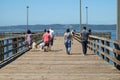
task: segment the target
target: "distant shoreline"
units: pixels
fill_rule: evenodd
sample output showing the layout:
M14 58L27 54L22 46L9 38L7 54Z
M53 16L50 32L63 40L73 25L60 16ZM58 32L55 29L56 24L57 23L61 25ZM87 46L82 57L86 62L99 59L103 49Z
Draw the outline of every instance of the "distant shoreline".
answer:
M80 24L37 24L33 25L28 25L31 26L56 26L54 25L64 26L75 25L79 25L80 27ZM87 26L116 26L116 24L90 24ZM25 25L8 25L6 26L0 26L1 27L10 27L13 26L11 27L16 26L27 26ZM85 26L87 24L82 24L82 26Z

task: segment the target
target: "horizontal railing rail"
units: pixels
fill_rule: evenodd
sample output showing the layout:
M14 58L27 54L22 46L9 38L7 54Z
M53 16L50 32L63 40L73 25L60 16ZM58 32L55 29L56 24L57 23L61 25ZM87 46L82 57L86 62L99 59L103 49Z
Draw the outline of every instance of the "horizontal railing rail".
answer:
M27 51L29 50L29 49L25 42L25 35L18 35L17 37L13 37L1 38L0 41L0 67L4 66L6 64L11 60L21 55ZM38 44L42 42L42 33L38 33L36 34L32 34L33 41L37 42L37 44Z
M109 39L110 38L96 36L90 35L88 41L88 48L94 53L98 55L103 58L103 59L111 64L112 64L118 69L120 69L120 41L113 40ZM77 32L74 36L74 37L77 41L81 42L80 36Z

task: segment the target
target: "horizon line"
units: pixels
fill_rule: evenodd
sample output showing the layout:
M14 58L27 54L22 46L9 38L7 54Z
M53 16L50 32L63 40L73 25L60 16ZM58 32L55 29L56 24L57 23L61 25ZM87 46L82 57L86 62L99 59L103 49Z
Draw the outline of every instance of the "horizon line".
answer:
M62 24L56 23L54 24L31 24L28 26L35 25L81 25L79 24L75 23L77 24L72 23L74 24ZM4 26L1 25L0 27L9 26L26 26L26 24L22 24L18 25L2 25ZM89 25L118 25L116 24L88 24ZM86 24L82 24L82 25L86 25Z

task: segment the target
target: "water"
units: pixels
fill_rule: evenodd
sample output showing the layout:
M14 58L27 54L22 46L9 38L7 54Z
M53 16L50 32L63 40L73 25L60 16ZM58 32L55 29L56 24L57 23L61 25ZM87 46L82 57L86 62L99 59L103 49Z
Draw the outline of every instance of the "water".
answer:
M27 27L33 32L43 32L45 28L46 29L50 29L48 28L53 27L54 30L56 35L60 35L63 36L63 35L66 30L66 28L70 28L72 31L73 29L77 31L75 32L80 32L80 29L79 24L69 24L65 25L59 24L53 24L49 25L31 25ZM90 26L86 28L90 29L89 28L93 31L91 32L111 32L111 37L112 39L116 39L116 25L89 25ZM26 26L24 25L20 25L16 26L6 26L2 27L1 25L0 29L0 33L5 32L26 32Z
M116 30L93 30L93 32L110 32L111 34L111 38L112 40L116 40Z

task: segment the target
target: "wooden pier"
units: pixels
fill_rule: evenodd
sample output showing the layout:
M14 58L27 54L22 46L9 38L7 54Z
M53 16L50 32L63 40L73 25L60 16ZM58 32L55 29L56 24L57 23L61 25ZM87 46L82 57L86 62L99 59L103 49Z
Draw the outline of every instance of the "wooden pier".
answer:
M54 44L51 51L47 52L40 51L39 49L33 49L25 53L12 62L5 66L0 69L0 80L120 80L120 71L115 68L114 66L105 61L100 57L92 52L90 48L90 51L89 49L86 56L84 56L82 55L82 51L81 44L76 40L73 41L71 52L71 55L67 55L65 51L64 42L63 37L55 37Z

